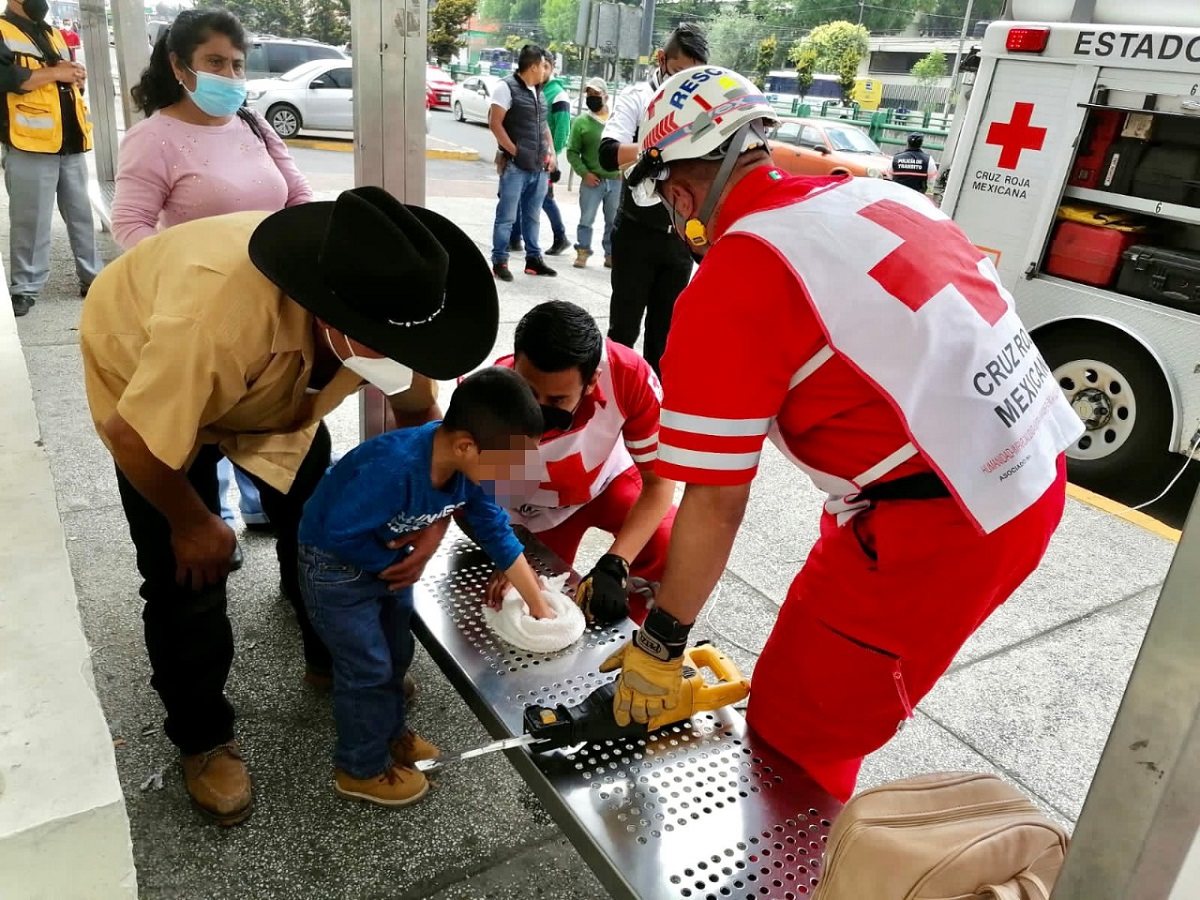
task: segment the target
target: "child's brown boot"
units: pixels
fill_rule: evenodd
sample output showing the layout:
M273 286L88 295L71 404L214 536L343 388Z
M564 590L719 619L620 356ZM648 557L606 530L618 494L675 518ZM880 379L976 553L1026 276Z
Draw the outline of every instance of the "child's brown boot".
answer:
M335 769L334 791L345 797L362 800L390 807L398 807L408 805L422 799L428 791L429 785L425 775L412 769L393 764L381 775L367 779L356 779L340 769Z

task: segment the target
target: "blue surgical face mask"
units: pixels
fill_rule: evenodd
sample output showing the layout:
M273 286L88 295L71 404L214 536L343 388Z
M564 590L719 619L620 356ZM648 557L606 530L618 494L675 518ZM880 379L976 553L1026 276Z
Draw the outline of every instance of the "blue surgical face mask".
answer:
M236 79L205 72L196 72L190 69L196 77L196 90L190 90L184 85L185 90L199 109L208 115L216 117L233 116L246 101L246 83L244 79Z

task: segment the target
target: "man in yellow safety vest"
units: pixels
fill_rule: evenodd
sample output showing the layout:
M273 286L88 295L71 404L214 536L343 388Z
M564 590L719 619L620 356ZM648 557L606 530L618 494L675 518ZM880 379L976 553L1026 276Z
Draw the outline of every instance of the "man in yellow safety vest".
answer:
M10 230L10 291L14 315L23 316L33 306L49 275L51 223L56 199L67 226L81 292L84 296L102 266L96 244L88 187L89 178L84 154L92 148L92 128L82 93L87 71L74 60L61 32L47 23L48 0L8 0L6 11L0 18L0 85L7 101L0 106L0 139L3 143L3 165L9 200Z

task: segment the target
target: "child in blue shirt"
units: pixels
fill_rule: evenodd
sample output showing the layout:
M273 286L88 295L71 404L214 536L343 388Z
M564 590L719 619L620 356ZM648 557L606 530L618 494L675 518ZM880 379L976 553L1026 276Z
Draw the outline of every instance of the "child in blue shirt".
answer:
M345 455L325 476L306 505L299 530L301 588L313 626L330 650L333 661L333 706L337 730L334 789L341 795L397 807L419 800L429 790L425 775L412 768L417 760L437 758L439 750L407 728L403 680L415 650L409 623L414 605L411 587L392 592L378 575L404 556L388 544L461 510L480 545L506 575L536 618L554 617L506 514L479 484L523 479L535 457L543 426L540 406L523 380L512 370L493 367L474 374L460 382L443 421L375 436Z

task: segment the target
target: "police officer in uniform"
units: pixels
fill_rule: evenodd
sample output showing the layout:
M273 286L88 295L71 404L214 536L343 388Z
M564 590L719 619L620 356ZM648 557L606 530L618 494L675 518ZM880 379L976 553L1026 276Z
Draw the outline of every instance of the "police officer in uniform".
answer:
M87 71L75 61L61 32L47 23L48 0L8 0L6 12L0 19L0 87L6 102L0 108L0 139L4 145L3 162L10 214L10 290L14 315L23 316L33 306L49 275L52 219L56 198L67 227L82 295L103 266L96 245L88 187L89 176L84 155L92 146L92 130L82 93Z
M895 182L924 194L928 192L929 186L938 175L937 165L930 155L923 151L923 135L913 132L907 139L907 150L894 155L892 177Z

